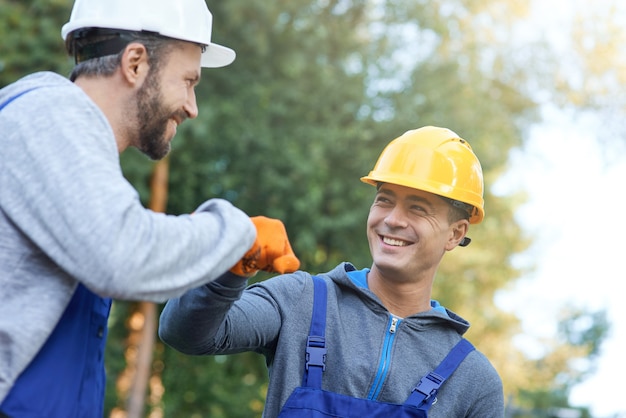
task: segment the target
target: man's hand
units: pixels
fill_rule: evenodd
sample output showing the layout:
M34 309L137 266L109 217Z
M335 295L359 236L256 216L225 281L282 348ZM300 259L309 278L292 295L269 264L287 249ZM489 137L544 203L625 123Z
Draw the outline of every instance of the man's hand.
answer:
M236 265L231 268L231 272L240 276L247 277L252 277L260 270L281 274L294 272L299 268L300 262L293 252L284 225L281 220L269 218L262 216L250 217L257 230L257 235L255 243Z

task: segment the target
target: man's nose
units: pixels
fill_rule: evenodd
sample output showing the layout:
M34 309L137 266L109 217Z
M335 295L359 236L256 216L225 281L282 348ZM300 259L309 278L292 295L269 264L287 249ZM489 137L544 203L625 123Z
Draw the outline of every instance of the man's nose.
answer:
M385 222L388 226L393 227L404 227L408 226L407 218L405 210L400 206L395 206L387 215L385 218Z
M193 119L197 117L199 112L198 109L196 99L195 92L192 88L190 95L189 93L187 100L184 105L184 109L189 119Z

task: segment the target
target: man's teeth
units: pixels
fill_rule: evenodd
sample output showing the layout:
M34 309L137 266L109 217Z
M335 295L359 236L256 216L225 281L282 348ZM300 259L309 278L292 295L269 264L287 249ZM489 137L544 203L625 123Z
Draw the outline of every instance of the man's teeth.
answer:
M386 244L394 246L404 246L408 245L408 243L404 241L397 240L385 237L383 237L383 242Z

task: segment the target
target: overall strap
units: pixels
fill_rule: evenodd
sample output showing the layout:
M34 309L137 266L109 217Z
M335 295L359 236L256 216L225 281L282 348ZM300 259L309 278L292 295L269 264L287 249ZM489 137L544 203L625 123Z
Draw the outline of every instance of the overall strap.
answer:
M327 290L325 281L321 277L313 276L314 292L313 309L310 329L307 341L306 356L306 361L302 386L321 389L322 374L325 369L326 351L325 334L327 299Z
M1 110L13 101L23 95L29 92L38 88L39 87L34 87L32 88L31 88L21 92L14 96L9 98L9 99L2 103L0 103L0 110Z
M419 383L413 390L405 404L416 406L420 409L426 411L431 407L435 400L437 393L441 386L452 374L469 353L475 349L473 345L463 337L451 350L435 370L429 373L421 379Z

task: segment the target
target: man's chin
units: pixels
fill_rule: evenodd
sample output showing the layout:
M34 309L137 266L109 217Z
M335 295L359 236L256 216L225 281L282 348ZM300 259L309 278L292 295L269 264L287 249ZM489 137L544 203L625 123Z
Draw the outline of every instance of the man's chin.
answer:
M155 155L150 157L152 159L156 161L161 160L167 156L170 152L171 151L171 147L169 145L166 150L164 150L159 153Z
M156 161L160 160L164 158L168 155L171 150L171 146L169 141L164 145L162 144L158 147L153 146L149 147L143 147L139 149L142 153L152 160Z

